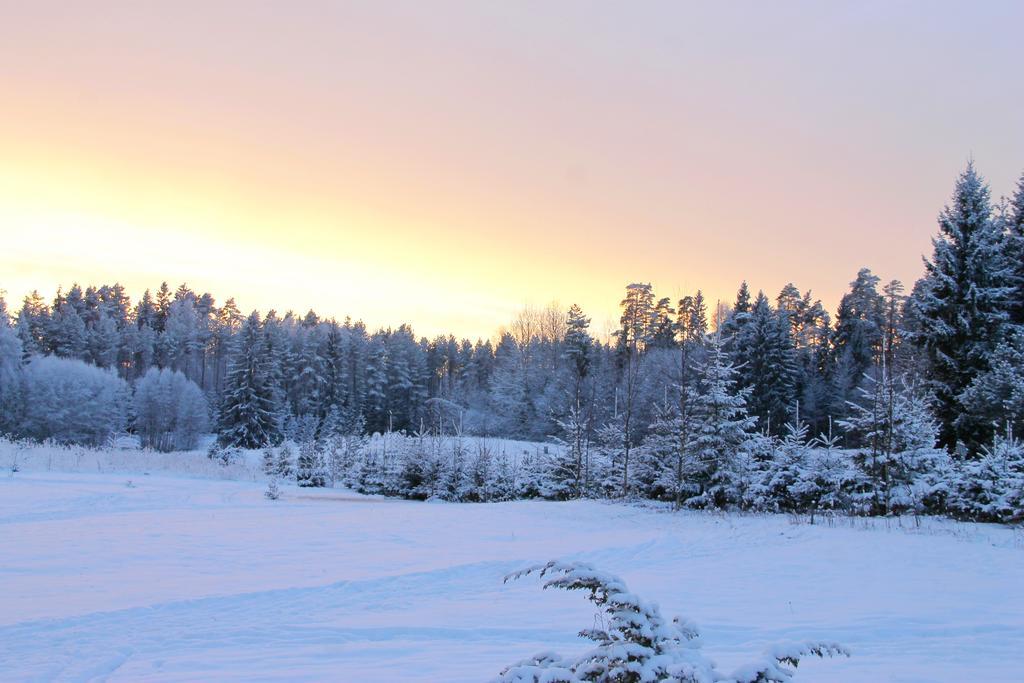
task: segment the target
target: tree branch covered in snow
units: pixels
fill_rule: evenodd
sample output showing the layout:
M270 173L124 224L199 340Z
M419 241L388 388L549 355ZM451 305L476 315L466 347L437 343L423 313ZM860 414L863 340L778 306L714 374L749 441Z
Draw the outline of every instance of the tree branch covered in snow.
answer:
M597 643L596 647L573 659L563 658L553 653L542 653L507 668L495 679L496 683L540 683L589 681L606 683L637 683L651 681L668 681L680 683L785 683L793 677L793 670L804 657L850 656L850 652L839 644L827 642L811 642L781 645L771 648L762 660L741 668L728 677L718 671L713 662L701 653L699 633L694 625L678 617L670 621L663 618L657 606L643 600L629 590L620 578L598 570L586 563L552 561L512 573L505 577L505 582L536 574L545 579L543 589L584 590L588 600L600 608L604 616L604 629L583 629L579 635Z

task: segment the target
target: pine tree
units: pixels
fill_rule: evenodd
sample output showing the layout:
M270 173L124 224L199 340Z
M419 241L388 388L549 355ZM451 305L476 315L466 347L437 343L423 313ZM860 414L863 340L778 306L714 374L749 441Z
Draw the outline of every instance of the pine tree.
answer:
M629 473L630 455L635 429L633 422L637 396L642 379L642 371L646 350L651 340L652 328L651 324L654 318L654 295L650 284L633 283L627 286L626 295L620 304L621 308L620 327L617 333L617 349L620 359L623 381L623 441L621 477L622 482L621 493L623 497L628 496L630 484Z
M326 487L326 466L322 452L316 442L310 441L300 447L296 470L296 479L299 487Z
M547 476L550 481L550 497L561 500L583 497L586 488L587 468L584 436L587 425L575 406L570 406L567 417L556 420L561 436L556 438L556 443L561 446L550 460L550 468Z
M976 376L988 370L990 357L1002 336L1002 327L1008 317L1007 300L1010 293L1004 285L1009 274L999 249L1000 240L993 222L988 187L971 162L958 179L951 204L939 216L939 235L933 239L933 257L925 261L926 273L914 303L921 328L917 341L925 350L929 361L930 386L935 395L941 445L951 448L960 442L973 451L991 439L992 426L966 419L956 422L961 409L960 396Z
M277 454L273 473L276 477L287 480L292 478L295 474L293 463L293 457L291 449L287 443L283 443L277 450Z
M1024 520L1024 443L1015 438L1012 428L1008 427L1004 433L996 433L991 443L982 447L979 459L961 463L956 489L951 505L954 511L961 516L980 521L993 521L1009 523Z
M744 339L747 327L751 320L751 301L750 292L746 281L743 281L737 293L736 300L730 312L722 323L718 332L723 338L723 347L731 362L735 366L742 364L746 359L741 357L738 347Z
M813 440L810 462L805 474L808 489L812 495L810 506L812 524L815 512L827 514L846 508L847 504L845 490L849 477L847 460L839 449L840 436L834 431L832 420L829 419L827 432L823 432Z
M51 319L49 308L36 290L24 298L22 307L18 313L16 327L18 336L21 341L24 356L26 360L33 355L43 355L53 352L53 348L50 337Z
M265 475L272 476L276 474L277 463L276 460L276 455L273 449L268 447L263 450L262 461L262 469Z
M675 346L675 311L672 307L670 298L664 297L659 300L652 311L652 316L650 336L650 347L655 348L671 348Z
M267 356L258 313L253 312L246 320L236 339L227 376L220 413L219 434L222 444L234 447L255 449L278 443L280 439L280 424L271 372Z
M763 293L759 293L751 313L750 321L735 343L735 349L745 361L738 371L740 386L750 389L747 405L751 413L759 418L761 427L771 432L780 432L789 418L789 412L796 399L796 365L789 320L785 313L772 310L767 298Z
M637 453L634 481L641 493L646 497L660 499L669 497L682 488L683 482L678 480L676 475L681 446L682 425L678 413L678 407L671 402L666 402L655 406L653 421L649 428L646 438Z
M721 508L735 502L740 492L735 490L737 455L743 451L749 439L748 433L757 420L747 415L746 402L749 389L734 391L736 372L725 356L721 336L716 334L709 342L706 362L698 369L698 388L692 398L694 419L692 436L687 447L689 466L700 492L688 502L692 505Z
M990 359L988 370L976 376L960 397L964 412L957 418L958 422L967 421L973 424L988 424L994 427L1009 424L1016 433L1024 433L1024 328L1012 334L998 346Z
M794 412L795 416L793 420L785 425L785 432L775 453L775 459L768 473L766 492L780 509L786 511L800 511L808 508L813 502L815 495L814 480L807 477L808 463L810 456L810 445L808 439L808 426L800 420L798 407Z
M565 447L565 455L558 463L554 473L558 481L570 487L566 493L574 497L582 496L585 489L588 470L585 460L589 449L588 442L589 421L584 414L584 386L590 371L593 339L589 335L590 319L584 315L581 308L574 304L567 313L564 341L564 355L568 363L572 388L571 402L566 417L556 421L562 433Z
M935 446L937 434L928 396L906 376L895 376L883 367L879 379L872 379L860 389L861 401L851 404L852 414L838 423L843 429L857 437L862 446L855 459L867 482L859 497L870 511L888 515L893 509L898 487L910 486L924 465L922 456L926 456Z
M545 652L507 667L495 680L510 683L571 683L587 681L626 683L661 681L668 683L707 683L713 681L731 681L735 683L781 683L790 680L795 673L786 666L797 667L802 657L849 656L849 650L835 643L809 642L772 647L762 660L741 667L737 675L727 676L718 670L713 662L701 653L699 631L692 623L679 617L669 620L663 617L658 607L632 593L620 578L597 570L589 564L551 562L515 572L505 577L505 583L534 573L546 579L543 587L582 592L602 613L593 620L598 627L581 630L579 635L594 642L594 646L576 659L563 658L552 652Z
M678 406L670 417L675 430L675 450L671 472L662 472L662 485L673 493L674 504L677 509L682 506L687 475L687 451L691 435L694 404L689 400L694 392L696 377L693 369L694 363L701 363L707 334L706 307L702 291L698 290L693 297L687 296L680 299L677 311L676 331L678 338L679 358L674 390L678 397ZM657 424L659 432L667 428L664 418ZM667 445L660 439L661 445Z
M23 353L21 341L16 332L10 325L5 302L0 296L0 434L13 433L20 425L23 408Z
M54 307L54 314L51 320L51 332L50 336L53 350L56 355L60 357L84 360L88 359L88 339L85 323L75 306L65 301Z
M1019 328L1024 328L1024 173L1019 180L1014 194L1010 201L1006 215L1003 238L1004 242L1003 253L1010 267L1008 280L1011 288L1009 299L1009 313L1010 321Z

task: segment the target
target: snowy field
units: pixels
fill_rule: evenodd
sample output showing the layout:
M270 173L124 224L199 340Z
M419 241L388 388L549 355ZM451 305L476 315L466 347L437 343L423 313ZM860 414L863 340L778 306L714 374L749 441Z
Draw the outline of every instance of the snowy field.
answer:
M828 526L796 524L786 517L723 516L695 513L676 514L596 502L469 504L422 503L368 498L339 490L285 488L282 501L265 501L261 483L151 474L23 472L0 477L0 572L0 680L190 680L485 681L506 665L546 648L573 655L588 646L573 634L593 624L593 608L582 596L541 590L533 578L503 586L502 575L525 565L556 558L585 560L621 576L643 597L658 602L666 614L688 616L702 628L705 652L729 670L778 640L829 639L851 647L854 657L802 664L797 681L1020 681L1024 654L1024 540L1019 530L927 520L920 530L861 520Z

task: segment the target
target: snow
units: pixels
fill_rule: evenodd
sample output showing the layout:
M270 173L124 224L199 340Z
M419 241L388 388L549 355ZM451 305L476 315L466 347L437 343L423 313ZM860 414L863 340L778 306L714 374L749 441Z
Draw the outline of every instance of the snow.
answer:
M1024 537L1018 529L927 520L917 529L911 521L844 520L833 526L795 524L789 517L683 513L597 502L423 503L367 497L338 489L309 490L282 484L282 500L266 500L264 483L175 475L39 471L31 467L0 477L0 575L0 680L238 680L485 681L507 666L547 650L573 657L593 646L575 633L594 626L594 608L580 595L545 590L531 577L503 584L505 574L551 559L586 562L622 578L640 599L657 604L667 619L679 614L700 626L704 652L727 671L753 660L778 643L826 640L849 646L853 657L801 662L796 681L1019 681L1024 639Z

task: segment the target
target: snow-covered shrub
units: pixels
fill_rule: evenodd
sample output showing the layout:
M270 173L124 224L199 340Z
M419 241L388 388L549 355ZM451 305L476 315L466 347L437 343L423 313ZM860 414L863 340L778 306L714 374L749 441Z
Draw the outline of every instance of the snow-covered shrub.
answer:
M277 454L274 473L278 478L287 479L293 478L295 469L293 462L293 454L287 442L281 445L277 450Z
M881 514L906 511L909 502L904 494L922 474L937 441L938 428L930 408L930 397L924 393L907 376L891 377L887 375L880 380L869 377L868 386L860 388L861 402L849 402L852 415L838 423L848 435L858 439L863 444L854 460L860 470L853 492L853 505L859 512Z
M209 407L201 388L180 372L164 369L151 368L136 384L134 400L135 414L135 427L143 446L166 452L174 450L190 450L196 447L200 435L209 429Z
M326 487L326 469L323 454L316 442L311 441L301 445L296 468L296 477L298 485L304 487Z
M775 509L786 511L799 511L808 509L814 500L815 488L814 479L807 476L811 454L811 445L808 441L808 426L798 420L785 425L786 432L775 452L775 457L770 466L766 486L766 493L773 501Z
M264 493L265 497L270 500L280 500L281 494L276 478L271 478L268 483L267 489Z
M966 461L961 464L955 493L949 505L953 512L963 517L980 521L1012 522L1024 519L1024 443L1014 437L1012 431L1008 426L1006 434L997 435L990 446L983 447L981 457L973 461Z
M822 433L811 442L816 446L810 453L807 470L802 475L807 482L811 497L809 502L813 520L813 513L831 514L848 506L847 484L850 478L849 461L838 447L839 437L833 432L830 419L828 433Z
M677 617L670 621L664 618L656 605L647 602L630 592L622 580L584 563L565 563L553 561L516 572L505 577L506 582L534 573L547 578L543 588L585 591L588 600L601 609L600 627L581 630L579 635L595 642L596 646L575 659L563 658L551 652L543 653L508 667L495 679L495 683L572 683L576 682L633 683L660 681L683 683L784 683L792 678L794 672L788 666L796 667L802 657L848 655L849 651L841 645L828 642L810 642L773 647L761 660L742 667L730 676L723 675L710 660L702 654L698 630L693 624Z
M263 473L269 477L273 477L276 473L276 455L273 448L268 447L263 450L262 459L262 467Z
M563 500L580 497L583 493L586 474L586 446L587 422L576 406L571 406L565 418L555 421L561 435L555 442L563 447L551 460L548 474L549 488L554 499Z
M21 430L25 436L39 440L51 439L58 442L100 446L126 426L130 396L128 385L111 370L102 369L78 360L37 355L25 368L25 410Z
M478 443L475 452L468 460L464 493L464 500L475 502L482 502L498 500L502 500L502 493L497 486L494 471L494 458L490 448L483 444Z

